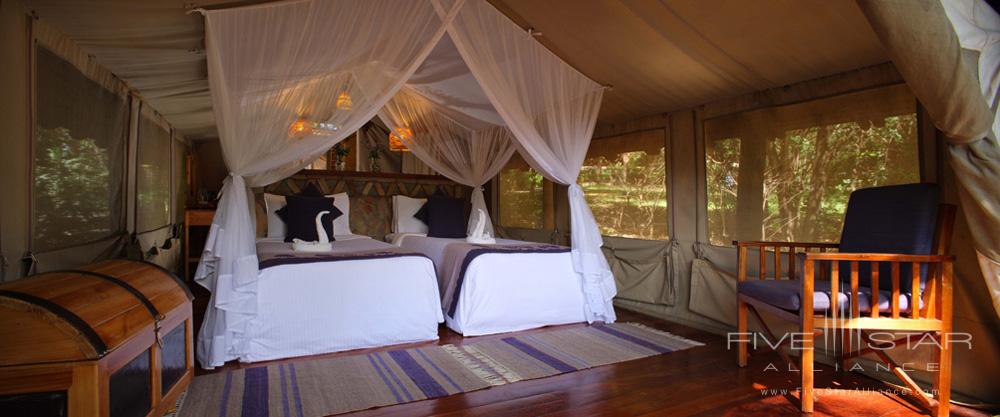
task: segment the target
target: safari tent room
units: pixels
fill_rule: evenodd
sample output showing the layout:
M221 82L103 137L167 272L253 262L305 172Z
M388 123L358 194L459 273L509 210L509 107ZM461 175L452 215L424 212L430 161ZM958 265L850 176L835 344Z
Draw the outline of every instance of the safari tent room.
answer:
M991 415L1000 413L1000 81L1000 12L986 0L203 0L0 0L0 185L0 416L43 416L612 415Z

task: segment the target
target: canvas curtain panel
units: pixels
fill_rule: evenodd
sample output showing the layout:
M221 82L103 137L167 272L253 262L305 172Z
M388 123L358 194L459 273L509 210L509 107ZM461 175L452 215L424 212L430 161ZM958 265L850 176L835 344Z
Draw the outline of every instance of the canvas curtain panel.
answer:
M1000 183L1000 146L997 142L997 116L993 110L997 103L1000 62L997 41L1000 37L1000 17L985 2L977 0L868 1L859 0L858 4L866 16L901 74L932 118L936 127L947 136L947 156L956 175L961 205L970 225L981 267L996 311L1000 315L1000 235L994 232L1000 229L1000 195L996 191L996 184Z

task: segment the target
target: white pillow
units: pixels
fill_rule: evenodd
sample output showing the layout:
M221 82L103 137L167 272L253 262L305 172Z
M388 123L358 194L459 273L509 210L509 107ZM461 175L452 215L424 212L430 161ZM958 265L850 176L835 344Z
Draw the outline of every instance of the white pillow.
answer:
M350 202L348 194L345 192L325 196L334 198L334 206L342 212L343 214L333 221L334 235L348 235L352 234L350 227L349 217L350 213Z
M400 195L395 195L393 198L393 222L392 227L394 233L428 233L428 226L414 216L427 201L427 199L413 198Z
M284 238L287 232L287 227L285 222L275 213L287 204L286 196L265 193L264 197L267 216L267 238ZM334 231L334 235L351 235L349 223L350 203L348 194L344 192L331 195L324 195L328 198L334 198L334 206L338 209L344 214L333 221Z
M284 222L275 212L286 205L286 200L285 196L265 193L264 196L267 220L267 232L266 236L269 238L284 238L286 231L286 226Z

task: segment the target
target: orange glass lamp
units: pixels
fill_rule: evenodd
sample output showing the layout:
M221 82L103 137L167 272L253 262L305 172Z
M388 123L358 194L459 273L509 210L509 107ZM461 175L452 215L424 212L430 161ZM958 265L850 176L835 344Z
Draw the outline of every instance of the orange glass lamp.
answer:
M412 139L413 134L412 130L408 128L400 128L390 132L389 139L389 147L390 151L404 152L408 152L409 150L403 141Z
M353 103L351 96L346 92L341 92L338 96L336 100L336 109L344 111L351 110Z

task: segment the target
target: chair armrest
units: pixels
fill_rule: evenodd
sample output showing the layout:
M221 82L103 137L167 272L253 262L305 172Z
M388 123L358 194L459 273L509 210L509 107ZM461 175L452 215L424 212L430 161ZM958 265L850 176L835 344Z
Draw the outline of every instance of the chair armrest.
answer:
M809 252L805 254L805 261L847 261L870 262L931 263L954 262L954 255L924 255L902 254L870 253L842 253L828 252L824 253L814 252Z
M808 248L818 248L835 249L839 248L839 243L811 242L786 242L764 241L733 241L733 245L739 247L785 247Z

